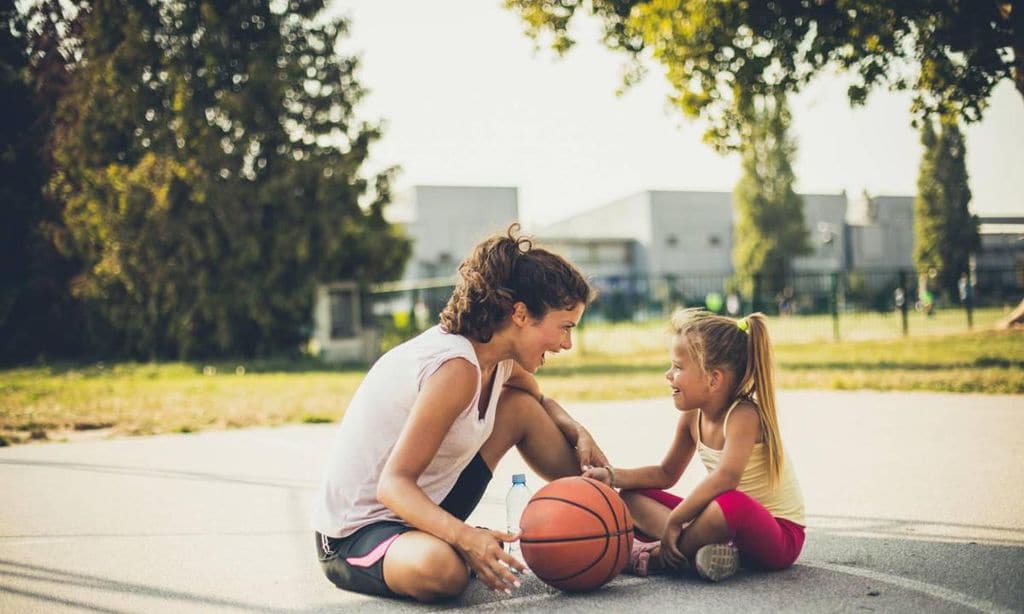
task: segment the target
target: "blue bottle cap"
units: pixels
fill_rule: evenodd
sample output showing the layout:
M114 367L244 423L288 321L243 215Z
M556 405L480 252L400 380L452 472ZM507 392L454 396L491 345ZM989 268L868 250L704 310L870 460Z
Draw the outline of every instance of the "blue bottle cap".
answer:
M526 484L525 474L519 474L513 474L512 479L513 484Z

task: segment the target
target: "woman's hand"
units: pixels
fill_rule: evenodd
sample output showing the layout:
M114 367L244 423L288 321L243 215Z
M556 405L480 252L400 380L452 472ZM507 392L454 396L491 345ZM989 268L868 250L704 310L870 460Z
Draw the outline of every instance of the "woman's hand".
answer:
M686 558L680 550L678 545L685 525L673 522L670 519L661 540L660 555L662 563L667 567L673 569L678 569L685 564Z
M604 467L609 464L607 458L587 430L581 425L577 424L577 438L575 447L581 470L585 472L596 467Z
M583 474L583 477L594 479L610 486L612 486L612 479L610 471L605 467L592 467L585 470Z
M502 543L514 541L518 536L501 531L470 527L464 537L454 546L469 566L474 570L481 581L493 590L498 590L510 594L512 588L519 587L520 583L512 571L520 572L526 571L524 565L503 550Z

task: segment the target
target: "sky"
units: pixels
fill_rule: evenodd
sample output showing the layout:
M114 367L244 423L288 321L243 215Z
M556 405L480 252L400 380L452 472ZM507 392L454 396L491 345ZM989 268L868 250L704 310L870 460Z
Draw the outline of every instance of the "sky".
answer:
M645 80L617 97L625 58L600 46L597 20L577 18L573 31L578 44L562 59L528 39L516 14L501 7L501 0L333 0L328 11L350 18L350 36L340 51L360 56L359 82L370 92L355 111L361 119L384 122L384 137L372 148L368 172L396 164L403 168L395 184L398 191L414 185L485 185L518 187L520 218L528 231L642 190L692 190L731 191L741 173L738 155L720 155L701 142L704 126L668 106L670 90L659 67L653 64ZM794 165L799 193L914 195L921 150L918 133L910 125L909 94L875 91L864 108L849 108L841 75L824 74L792 99L793 135L799 147ZM997 87L983 121L966 128L972 211L979 215L1024 215L1024 190L1020 189L1024 163L1024 100L1007 79Z

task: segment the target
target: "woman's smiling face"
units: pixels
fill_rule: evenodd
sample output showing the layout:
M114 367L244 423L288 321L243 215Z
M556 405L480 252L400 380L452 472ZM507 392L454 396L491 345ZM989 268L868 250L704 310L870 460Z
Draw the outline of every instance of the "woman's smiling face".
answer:
M549 352L555 353L572 348L572 330L578 323L584 311L584 304L579 304L571 309L549 311L543 318L536 320L527 316L527 320L521 331L519 340L516 346L516 360L526 371L535 372L545 361L545 354Z

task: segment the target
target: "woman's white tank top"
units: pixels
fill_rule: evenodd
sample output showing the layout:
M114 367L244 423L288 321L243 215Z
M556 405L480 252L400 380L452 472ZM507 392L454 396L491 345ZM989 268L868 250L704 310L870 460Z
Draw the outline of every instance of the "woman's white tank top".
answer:
M465 336L447 333L436 326L385 353L369 371L353 397L339 426L323 479L313 502L312 527L322 534L337 538L344 537L369 524L381 521L402 521L392 511L377 500L376 489L384 466L404 427L414 403L424 383L447 361L460 357L475 365L479 374L480 366L472 344ZM483 416L479 416L480 383L471 402L459 415L442 441L437 453L416 483L433 502L440 503L453 487L459 475L479 450L493 429L496 404L504 384L512 372L513 360L498 363L487 409Z

